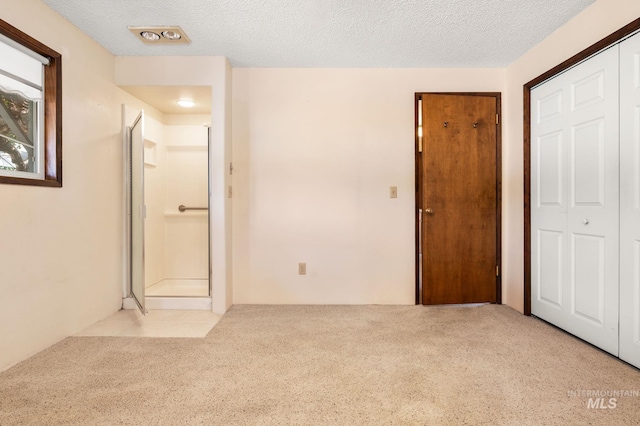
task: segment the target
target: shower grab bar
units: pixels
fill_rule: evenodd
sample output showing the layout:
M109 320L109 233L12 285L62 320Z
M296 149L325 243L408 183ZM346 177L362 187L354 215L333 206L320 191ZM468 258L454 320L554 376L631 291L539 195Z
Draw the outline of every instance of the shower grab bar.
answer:
M206 207L187 207L183 205L179 205L178 208L178 209L180 212L184 212L188 210L208 210L208 208Z

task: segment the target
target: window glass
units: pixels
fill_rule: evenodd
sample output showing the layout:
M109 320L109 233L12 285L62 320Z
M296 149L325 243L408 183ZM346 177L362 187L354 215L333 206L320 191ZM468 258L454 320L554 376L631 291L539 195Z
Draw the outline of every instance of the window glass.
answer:
M42 124L43 114L42 102L44 97L43 84L43 61L39 60L30 55L18 50L0 40L0 175L23 177L32 177L41 178L43 174L42 160L43 144Z

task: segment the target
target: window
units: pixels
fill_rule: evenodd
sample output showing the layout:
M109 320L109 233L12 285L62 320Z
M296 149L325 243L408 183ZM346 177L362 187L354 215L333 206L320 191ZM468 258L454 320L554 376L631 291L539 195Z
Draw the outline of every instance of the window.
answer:
M0 19L0 183L62 187L62 155L61 76L61 55Z

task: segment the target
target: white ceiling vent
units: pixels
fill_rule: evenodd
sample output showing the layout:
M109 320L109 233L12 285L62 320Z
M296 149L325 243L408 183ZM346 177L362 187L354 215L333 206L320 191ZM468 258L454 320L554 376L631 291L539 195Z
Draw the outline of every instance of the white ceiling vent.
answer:
M147 44L153 45L156 44L168 45L173 44L188 44L191 42L183 30L178 26L169 26L165 27L155 26L131 26L127 28L133 33L142 41Z

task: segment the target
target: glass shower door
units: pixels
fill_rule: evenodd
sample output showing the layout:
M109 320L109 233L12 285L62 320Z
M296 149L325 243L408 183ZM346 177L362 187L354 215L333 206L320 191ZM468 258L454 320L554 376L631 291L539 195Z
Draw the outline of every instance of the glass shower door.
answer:
M144 111L141 111L129 130L129 212L128 210L130 229L130 288L131 294L143 314L146 314L145 302L144 225L146 213L146 208L144 200Z

